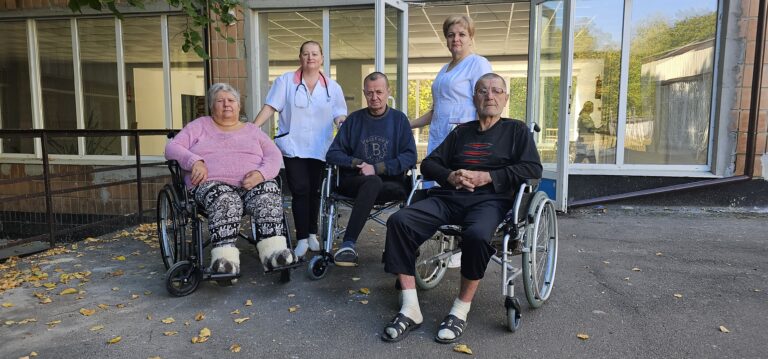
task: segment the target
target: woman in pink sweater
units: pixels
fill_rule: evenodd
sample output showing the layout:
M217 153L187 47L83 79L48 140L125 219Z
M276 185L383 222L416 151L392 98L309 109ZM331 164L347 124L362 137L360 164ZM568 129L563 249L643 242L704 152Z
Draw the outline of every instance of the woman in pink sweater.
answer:
M259 241L257 247L263 266L267 269L294 262L295 257L287 245L284 229L281 191L275 180L281 166L281 152L268 136L257 126L239 121L240 105L240 93L229 84L215 83L208 91L208 100L212 116L201 117L187 124L165 147L165 158L178 161L185 174L185 182L196 203L207 211L212 248L211 270L221 273L239 273L239 252L235 245L238 235L243 212L249 214L257 224Z

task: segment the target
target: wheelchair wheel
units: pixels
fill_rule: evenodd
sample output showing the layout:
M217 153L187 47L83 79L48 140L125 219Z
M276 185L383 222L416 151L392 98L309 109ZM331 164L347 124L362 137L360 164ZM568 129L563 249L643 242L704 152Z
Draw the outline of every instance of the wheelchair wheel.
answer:
M169 293L175 296L180 297L188 295L194 292L197 288L201 280L199 271L193 264L188 261L180 261L171 266L166 275L166 288Z
M505 302L505 305L507 313L507 327L510 332L515 332L520 327L521 323L521 310L519 302L516 298L512 297L510 298L508 297Z
M437 232L435 235L426 241L420 246L416 262L415 280L418 287L423 290L428 290L437 286L444 276L447 270L448 258L442 259L436 259L437 256L453 249L454 248L450 248L450 242L443 233Z
M532 308L538 308L547 300L551 292L555 277L558 247L557 219L554 205L544 192L537 192L531 202L528 213L528 218L534 220L526 226L525 241L525 246L527 250L523 252L522 264L524 285L527 300Z
M158 194L156 215L158 235L161 256L167 271L174 263L180 261L181 247L184 242L184 235L185 227L183 224L184 220L178 210L178 201L174 189L167 184Z
M307 267L308 271L307 272L309 277L314 280L318 280L323 278L327 274L328 266L328 262L323 255L317 255L312 258L309 262Z

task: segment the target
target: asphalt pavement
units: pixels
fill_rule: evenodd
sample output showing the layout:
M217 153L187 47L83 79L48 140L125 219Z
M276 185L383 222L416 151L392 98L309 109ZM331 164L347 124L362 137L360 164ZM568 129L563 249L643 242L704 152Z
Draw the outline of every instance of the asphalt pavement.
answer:
M224 358L257 357L298 358L330 357L407 358L462 357L467 356L433 340L440 320L448 311L458 290L459 270L451 269L439 287L418 293L425 323L398 344L380 341L381 329L399 308L393 277L384 273L380 261L385 229L369 222L359 242L361 266L354 268L331 267L325 279L309 280L303 267L293 271L290 283L280 283L278 274L263 274L254 249L245 242L240 243L243 277L231 288L205 281L191 296L171 297L165 290L165 271L150 230L133 228L70 245L53 253L44 253L0 264L0 288L18 286L0 291L0 358L20 358L35 353L37 358ZM633 207L617 205L582 209L558 216L560 245L556 279L551 298L539 309L528 308L520 279L516 287L523 309L522 327L516 333L507 332L500 278L500 267L492 262L470 311L467 329L460 341L482 358L765 358L768 351L768 236L766 211L741 212L737 209ZM203 343L192 343L205 327L211 334Z

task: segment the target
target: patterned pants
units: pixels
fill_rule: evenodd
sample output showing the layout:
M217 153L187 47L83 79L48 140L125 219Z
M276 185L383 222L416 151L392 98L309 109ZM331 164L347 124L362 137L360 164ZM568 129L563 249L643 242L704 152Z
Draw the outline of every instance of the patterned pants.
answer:
M207 181L190 190L196 203L204 208L207 214L212 247L234 246L240 230L241 220L244 212L252 217L256 224L258 238L266 238L279 235L284 235L287 231L283 223L282 192L276 181L269 180L261 183L249 190L216 181Z

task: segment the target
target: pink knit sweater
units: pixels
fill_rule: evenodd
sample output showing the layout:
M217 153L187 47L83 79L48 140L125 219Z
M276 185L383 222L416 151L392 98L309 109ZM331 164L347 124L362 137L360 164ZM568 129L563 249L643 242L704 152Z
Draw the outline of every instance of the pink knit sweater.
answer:
M241 182L247 173L257 169L265 179L272 179L277 176L281 166L282 155L280 151L271 139L258 127L251 123L246 123L244 127L236 131L228 132L218 130L211 117L206 116L197 119L189 123L166 145L165 154L166 159L177 160L185 173L185 182L188 187L192 187L189 172L196 161L203 160L208 170L208 180L216 180L235 186L242 186Z

